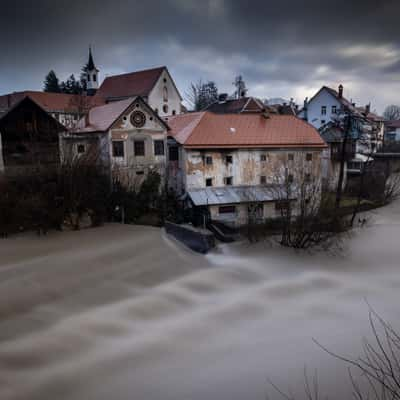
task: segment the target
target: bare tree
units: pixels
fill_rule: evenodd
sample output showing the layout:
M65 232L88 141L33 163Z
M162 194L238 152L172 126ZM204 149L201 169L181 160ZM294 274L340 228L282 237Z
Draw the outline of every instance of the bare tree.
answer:
M189 90L186 94L186 99L189 104L194 111L199 111L203 110L218 100L218 90L216 85L214 81L203 82L200 80L196 83L191 83Z
M400 118L400 106L396 105L390 105L386 107L384 111L383 116L385 119L386 120L399 120Z

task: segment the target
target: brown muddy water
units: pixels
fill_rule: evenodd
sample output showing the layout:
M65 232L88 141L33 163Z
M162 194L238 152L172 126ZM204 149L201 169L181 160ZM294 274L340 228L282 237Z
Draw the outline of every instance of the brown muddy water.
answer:
M256 399L275 398L266 379L295 392L303 386L303 367L318 371L321 390L332 398L350 399L347 371L343 364L325 353L312 342L313 337L334 351L357 356L361 350L361 337L369 334L367 300L384 317L400 328L400 203L369 214L369 226L354 231L341 252L308 254L295 252L265 243L221 245L207 256L194 254L168 238L159 229L116 225L74 233L53 233L46 239L23 235L0 241L0 399L60 400L65 399L106 399L219 400Z

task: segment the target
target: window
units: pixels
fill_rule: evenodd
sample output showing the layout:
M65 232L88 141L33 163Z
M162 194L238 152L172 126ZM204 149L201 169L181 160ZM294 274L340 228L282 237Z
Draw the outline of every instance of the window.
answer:
M136 171L136 175L144 175L144 171Z
M91 76L89 73L87 76L88 80L89 83L91 80Z
M212 165L213 163L212 157L210 156L206 156L205 161L206 165Z
M292 174L288 174L287 178L287 182L289 183L293 183L294 179L293 175Z
M234 214L236 211L236 207L234 206L220 206L219 209L219 214Z
M178 147L169 147L169 161L178 161L179 159L179 154Z
M78 144L77 147L77 153L80 154L84 153L85 151L85 145L83 144Z
M155 140L154 143L154 154L157 155L164 155L164 141L162 140Z
M280 200L275 202L275 209L279 211L286 210L289 208L289 201L287 200Z
M172 115L176 115L176 110L172 110Z
M96 82L96 78L97 80L95 73L93 76L93 82Z
M207 178L206 181L206 186L208 187L212 186L212 178Z
M321 125L324 125L326 121L325 120L321 120Z
M327 107L325 106L321 106L321 115L326 115Z
M225 162L228 164L232 164L233 161L232 156L233 155L227 155L225 158Z
M144 156L145 154L145 145L144 141L135 141L134 144L134 150L135 156Z
M260 184L266 184L266 176L260 176Z
M168 90L166 86L164 86L163 89L163 101L166 102L168 101Z
M304 179L306 183L310 183L311 181L311 175L310 173L306 173L304 177Z
M307 153L306 156L306 161L312 161L312 153Z
M225 177L224 180L225 185L232 185L233 183L233 177Z
M294 159L294 154L293 153L289 153L288 156L288 161L293 161Z
M168 113L168 105L164 104L166 105L163 105L163 111L165 114Z
M331 109L332 114L336 114L337 113L337 109L336 105L333 105Z
M122 158L124 157L124 142L122 141L113 141L112 144L112 151L113 157L117 157Z
M261 154L260 156L260 160L261 162L265 162L267 157L266 158L266 154Z

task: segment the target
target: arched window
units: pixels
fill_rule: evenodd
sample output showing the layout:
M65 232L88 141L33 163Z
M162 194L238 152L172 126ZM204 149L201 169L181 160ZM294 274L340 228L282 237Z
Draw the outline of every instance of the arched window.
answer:
M168 105L164 104L166 105L163 105L163 111L166 115L168 112Z
M168 100L168 90L166 86L164 86L163 91L163 99L166 103Z
M97 75L93 74L93 82L96 82L96 76Z

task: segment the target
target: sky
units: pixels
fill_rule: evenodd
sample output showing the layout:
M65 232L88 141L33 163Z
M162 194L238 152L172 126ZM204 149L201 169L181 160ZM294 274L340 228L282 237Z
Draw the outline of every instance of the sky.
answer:
M301 106L306 96L311 97L323 84L336 88L341 82L344 86L344 95L359 105L371 104L371 108L381 113L387 104L400 104L400 0L296 0L269 1L265 0L84 0L22 0L6 3L2 0L0 17L0 94L22 90L42 90L44 76L52 68L63 81L73 72L78 77L82 65L87 62L88 46L92 46L95 63L100 71L100 80L109 75L166 65L184 98L191 82L214 80L221 92L233 93L234 89L232 83L237 75L243 75L250 95L262 98L294 98Z

